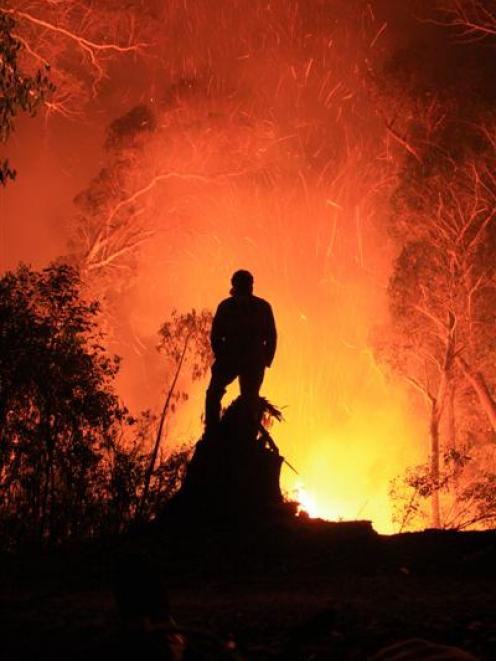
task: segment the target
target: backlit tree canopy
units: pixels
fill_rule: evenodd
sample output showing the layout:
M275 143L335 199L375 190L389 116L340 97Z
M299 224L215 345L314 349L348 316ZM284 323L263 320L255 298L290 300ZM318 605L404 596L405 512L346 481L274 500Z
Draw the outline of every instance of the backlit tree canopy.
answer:
M8 15L0 12L0 144L7 142L10 134L15 129L15 119L19 109L33 116L49 94L55 90L48 76L48 66L36 70L30 75L21 70L19 63L19 54L22 47L21 43L14 35L15 21ZM14 179L16 174L6 158L0 158L0 184L5 184L8 179Z
M389 228L399 247L388 288L391 317L390 333L379 342L388 363L422 395L429 407L430 465L430 494L433 502L432 521L435 526L454 524L458 516L470 520L466 503L456 490L444 503L445 521L439 499L439 489L472 488L478 471L489 470L489 482L494 470L494 437L496 417L496 386L494 329L496 322L496 208L494 87L491 83L491 56L495 46L487 41L456 40L462 25L466 24L465 37L480 30L475 21L490 18L490 3L454 2L443 4L441 16L431 21L449 30L453 66L449 67L427 49L421 58L414 59L412 48L396 53L387 65L379 97L391 99L391 107L399 111L406 150L391 198ZM443 480L454 452L458 458L466 453L473 461L462 461L449 480ZM410 484L425 484L412 478Z
M150 14L142 3L115 0L111 2L78 1L58 2L34 0L25 1L7 0L0 9L0 142L5 143L14 126L14 122L18 109L33 115L42 105L47 113L59 113L70 119L83 118L86 103L95 99L102 83L106 80L111 63L118 57L135 56L143 52L146 45L141 39L150 25ZM4 157L0 162L0 184L15 177L15 172Z
M55 2L39 0L6 0L0 12L14 20L13 37L22 45L20 56L22 67L28 72L43 67L49 67L56 91L46 103L47 110L61 113L69 117L80 116L86 102L95 97L99 86L108 75L108 67L116 57L139 54L146 45L142 39L146 22L150 15L144 3L121 0L112 0L108 2L97 2L93 0Z

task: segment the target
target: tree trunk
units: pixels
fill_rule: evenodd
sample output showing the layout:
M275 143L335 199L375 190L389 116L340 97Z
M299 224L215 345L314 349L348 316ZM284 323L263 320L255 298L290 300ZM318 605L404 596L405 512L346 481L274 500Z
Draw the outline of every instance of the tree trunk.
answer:
M457 356L456 362L461 368L465 376L477 395L482 408L488 417L493 430L496 432L496 402L493 398L482 374L471 367L461 356Z
M151 477L154 469L159 448L164 424L169 407L185 357L191 334L187 335L180 358L178 362L175 375L166 397L162 411L156 438L152 454L149 465L145 474L143 492L138 509L138 515L142 515L148 494Z
M45 413L44 428L46 455L46 463L44 473L44 481L42 505L42 513L40 525L40 542L43 543L46 532L50 533L49 526L50 516L51 518L50 508L53 508L53 501L50 503L51 488L51 476L53 471L54 451L54 444L53 431L50 422L50 413ZM49 535L49 542L51 541Z
M430 426L430 448L431 454L430 459L431 477L433 485L433 490L431 500L431 513L432 519L431 524L433 528L441 528L439 492L440 470L440 463L439 452L440 448L439 437L439 426L441 414L441 409L437 400L434 400L432 404Z
M447 415L447 427L448 447L454 452L456 452L457 445L456 436L456 427L455 404L455 385L452 381L449 387ZM458 495L459 479L459 467L456 463L453 478L454 492L456 497Z
M446 401L446 397L452 385L452 369L455 352L455 335L456 319L454 314L450 310L448 317L445 354L437 396L430 395L431 405L430 433L431 453L431 477L433 489L431 502L432 522L432 528L441 528L440 497L440 424Z
M456 450L456 430L455 407L454 405L455 401L455 386L453 382L451 382L449 388L448 397L447 420L447 435L448 445L451 450Z

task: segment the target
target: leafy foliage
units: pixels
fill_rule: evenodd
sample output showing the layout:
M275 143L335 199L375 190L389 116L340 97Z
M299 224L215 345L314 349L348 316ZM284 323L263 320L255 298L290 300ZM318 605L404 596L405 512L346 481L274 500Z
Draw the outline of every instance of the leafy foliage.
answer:
M170 321L164 323L159 332L162 338L158 348L165 353L172 363L173 377L167 392L161 414L152 451L150 455L149 464L144 477L144 484L139 511L140 515L148 502L150 482L155 469L155 463L159 450L165 421L170 410L174 412L177 402L187 400L188 396L184 389L180 390L176 388L181 371L185 364L189 364L193 381L202 377L211 363L210 332L212 317L211 313L205 309L199 314L193 309L190 313L180 314L174 310Z
M48 76L49 69L46 65L43 70L39 69L33 76L28 75L19 69L18 62L18 55L21 48L21 42L13 36L15 22L11 16L0 12L0 142L5 143L14 129L16 116L20 109L33 117L43 101L55 88ZM5 159L0 164L0 183L5 185L8 179L15 180L16 172L9 164L9 160Z
M393 505L393 521L399 532L409 529L425 526L428 519L427 502L436 492L440 494L443 510L443 528L463 529L474 527L494 527L496 520L496 473L491 470L474 469L477 460L469 450L459 451L451 450L444 455L443 468L439 480L433 480L430 464L421 464L407 469L404 474L393 479L390 484L389 495Z
M203 378L212 362L213 357L210 342L210 331L212 323L212 313L208 310L197 311L193 309L187 313L180 313L176 310L172 311L170 320L164 323L159 330L160 341L157 349L163 353L173 366L178 366L184 353L183 363L189 368L190 377L193 381ZM187 394L184 390L176 392L175 401L187 399Z
M137 430L131 438L125 438L115 444L108 458L108 464L103 475L97 496L101 507L100 514L96 520L99 525L98 532L108 533L122 533L139 518L147 520L153 519L161 510L166 502L181 486L192 449L188 446L179 447L167 456L161 456L151 475L145 501L143 502L144 487L150 464L152 454L149 450L152 432L157 419L146 410L136 422Z
M69 538L79 538L99 533L120 532L131 523L142 500L145 474L150 464L150 432L157 420L147 412L136 420L130 416L113 389L113 382L119 368L119 358L107 355L97 323L98 304L82 299L78 272L66 265L56 265L37 272L24 265L0 278L0 527L7 543L56 543ZM189 450L182 449L166 457L162 457L148 478L149 484L145 506L147 517L153 517L163 502L178 488Z
M91 507L89 487L103 453L112 446L117 426L126 418L126 412L111 387L119 365L118 359L106 356L96 324L97 304L83 302L79 296L79 283L77 273L67 266L50 267L39 273L21 265L15 273L8 273L0 280L0 375L0 429L2 446L1 463L3 504L15 509L21 525L27 525L33 537L54 538L74 534L83 525Z

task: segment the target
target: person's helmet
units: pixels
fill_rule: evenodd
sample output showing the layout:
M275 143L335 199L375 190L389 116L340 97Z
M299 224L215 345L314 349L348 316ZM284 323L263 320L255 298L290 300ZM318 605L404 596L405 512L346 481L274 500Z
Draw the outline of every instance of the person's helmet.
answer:
M253 288L253 284L254 280L252 275L249 271L245 270L237 270L233 275L231 279L232 288L231 293L251 293Z

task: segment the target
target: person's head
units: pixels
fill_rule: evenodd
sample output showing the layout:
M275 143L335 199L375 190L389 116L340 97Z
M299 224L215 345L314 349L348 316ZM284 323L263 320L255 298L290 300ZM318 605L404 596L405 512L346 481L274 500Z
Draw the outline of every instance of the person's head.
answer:
M252 275L249 271L245 270L237 270L233 275L231 279L232 288L230 292L233 295L248 295L252 293L253 289L253 282L254 280Z

